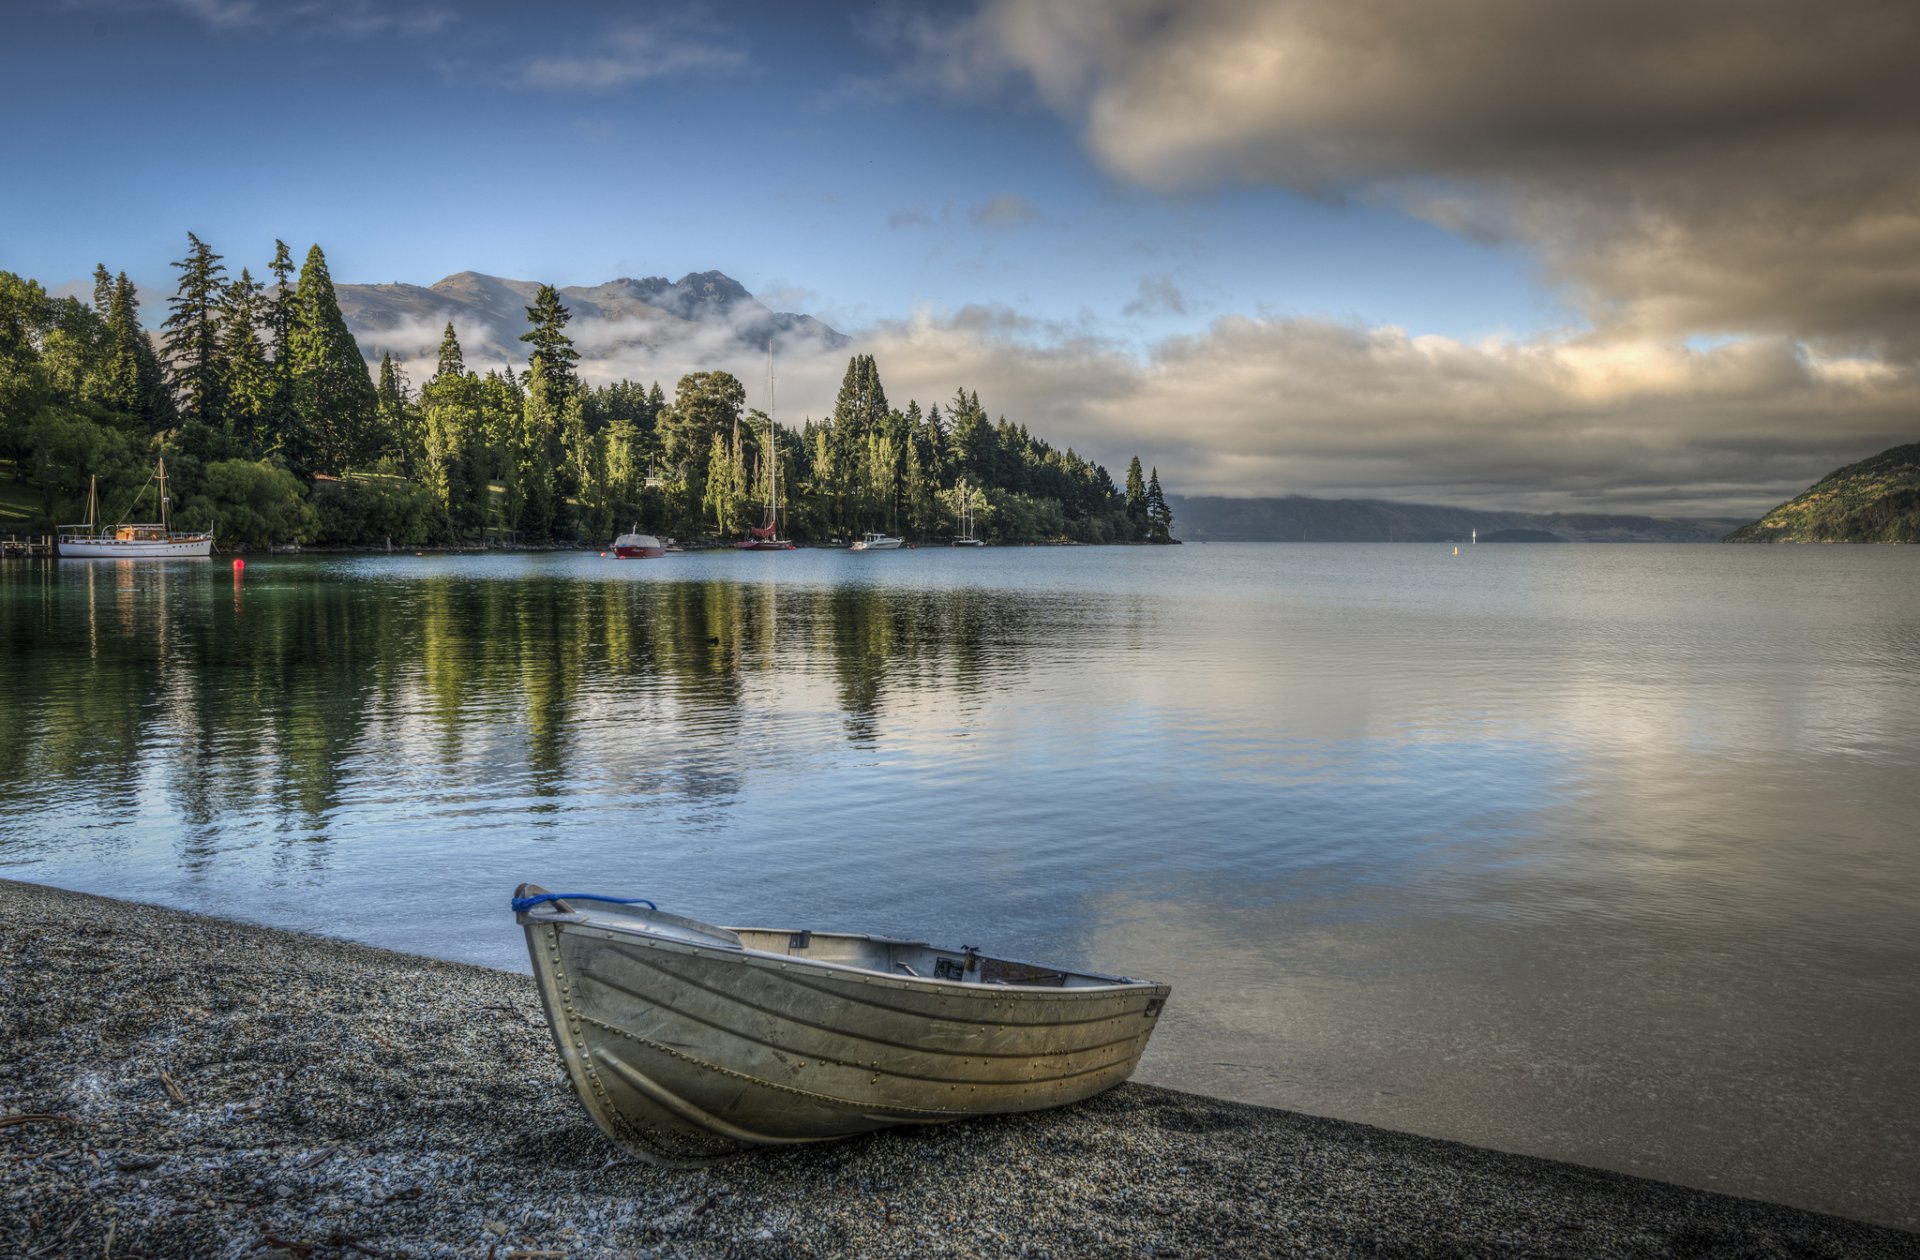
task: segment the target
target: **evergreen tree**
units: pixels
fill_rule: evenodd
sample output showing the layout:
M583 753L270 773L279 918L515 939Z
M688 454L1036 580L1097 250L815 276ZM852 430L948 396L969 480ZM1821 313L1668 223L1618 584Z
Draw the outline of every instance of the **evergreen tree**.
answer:
M294 425L286 445L291 463L300 472L328 471L343 475L368 457L377 406L374 387L358 347L341 314L323 252L317 244L310 249L295 289L288 339Z
M152 343L140 323L136 289L123 270L114 281L107 314L109 350L107 394L114 408L141 418L148 433L157 433L173 425L175 414L162 365Z
M1147 536L1149 528L1149 520L1147 510L1147 493L1141 461L1137 455L1131 459L1127 475L1126 487L1125 510L1134 539L1138 540Z
M231 433L246 440L258 453L266 448L272 439L266 423L275 390L274 373L259 336L265 313L260 286L253 281L244 266L239 278L227 286L220 309L220 339L223 374L220 390L227 403L226 423Z
M452 321L447 321L439 351L435 379L465 375L463 356Z
M530 372L524 396L521 427L513 444L511 461L514 471L508 511L510 527L518 531L527 541L544 543L554 539L558 503L555 488L563 398L547 371L537 369Z
M300 445L294 435L295 419L290 341L294 317L296 290L292 281L295 271L289 250L284 241L276 239L274 256L270 264L275 286L267 300L265 314L272 365L272 391L260 425L259 448L263 453Z
M290 365L289 342L294 321L295 299L296 290L292 282L295 270L288 247L284 241L276 239L274 256L269 267L275 279L274 291L270 303L268 318L272 355L277 364Z
M843 450L853 449L863 444L867 434L880 427L889 409L873 355L858 355L851 357L834 407L832 421L840 430Z
M220 429L223 423L225 365L220 326L220 309L224 294L222 258L190 232L188 256L171 264L181 272L176 294L169 302L172 313L163 325L171 386L182 418Z
M375 428L371 446L399 463L405 476L413 477L421 442L405 372L393 363L390 352L383 352L376 389Z
M1156 465L1151 472L1145 494L1147 513L1156 541L1169 541L1173 516L1172 511L1166 502L1158 478Z
M534 305L525 309L532 328L519 339L533 346L531 371L538 372L544 367L548 386L562 396L576 392L578 384L574 366L579 357L564 330L572 315L560 301L557 290L552 285L542 284L537 291Z
M93 274L94 284L94 295L93 306L96 313L104 320L109 313L113 291L113 280L104 263L97 263Z

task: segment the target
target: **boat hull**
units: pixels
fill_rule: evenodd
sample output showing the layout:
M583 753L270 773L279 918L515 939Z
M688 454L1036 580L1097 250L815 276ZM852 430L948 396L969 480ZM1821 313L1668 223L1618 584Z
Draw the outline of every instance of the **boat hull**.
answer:
M746 540L735 544L735 549L743 551L788 551L796 549L796 544L785 540Z
M208 558L211 553L212 540L211 536L178 540L59 539L58 545L59 557L72 559L179 559Z
M895 975L717 942L656 936L578 914L520 915L552 1031L577 1094L604 1133L644 1157L666 1163L701 1162L755 1147L826 1141L894 1125L940 1123L974 1116L1036 1110L1075 1102L1117 1085L1134 1072L1169 991L1166 986L1121 980L1063 988ZM739 930L742 937L831 943L878 939ZM1009 975L1060 976L1031 968Z
M646 535L626 534L615 540L613 551L616 558L623 559L647 559L664 557L666 549L657 537Z

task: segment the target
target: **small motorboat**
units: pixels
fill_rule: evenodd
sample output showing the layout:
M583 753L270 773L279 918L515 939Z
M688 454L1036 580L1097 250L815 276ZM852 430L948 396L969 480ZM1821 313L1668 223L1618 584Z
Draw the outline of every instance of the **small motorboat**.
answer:
M1002 958L969 946L946 948L888 937L787 929L725 928L658 911L651 902L549 891L523 883L511 903L525 934L547 1018L575 1092L599 1127L612 1139L653 1163L700 1163L755 1147L826 1141L883 1128L1049 1108L1085 1099L1124 1081L1135 1069L1171 990L1165 985Z
M853 551L873 551L901 549L904 539L877 532L866 532L862 539L850 545Z
M617 537L613 544L614 557L622 559L658 558L666 554L666 547L657 536L635 532L628 532Z

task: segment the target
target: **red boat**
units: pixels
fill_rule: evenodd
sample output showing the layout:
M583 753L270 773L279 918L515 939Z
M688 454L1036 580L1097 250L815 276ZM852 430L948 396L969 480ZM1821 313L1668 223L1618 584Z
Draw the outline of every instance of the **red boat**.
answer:
M635 559L658 558L665 555L666 548L656 536L634 532L630 532L620 536L614 541L613 550L615 557L621 559Z
M796 544L791 541L777 537L777 523L770 522L766 527L749 527L749 537L735 543L736 550L789 550L796 549Z

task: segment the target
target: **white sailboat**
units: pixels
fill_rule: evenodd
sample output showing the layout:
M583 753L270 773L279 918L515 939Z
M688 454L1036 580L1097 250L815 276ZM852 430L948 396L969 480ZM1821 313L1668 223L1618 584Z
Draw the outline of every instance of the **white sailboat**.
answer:
M736 549L747 551L782 551L795 549L794 542L778 537L780 498L779 465L776 422L774 416L773 346L768 342L768 373L767 384L768 424L765 462L768 466L768 491L766 523L760 527L749 527L749 536L735 543Z
M958 485L958 496L961 506L962 534L952 540L952 547L982 547L986 543L974 535L974 522L972 504L972 493L966 481L962 479Z
M157 483L159 523L118 524L109 531L100 526L96 477L90 479L87 519L83 524L62 526L58 530L57 545L60 558L89 559L155 559L208 558L213 542L212 533L176 532L171 527L167 478L163 457L158 463L149 484Z

